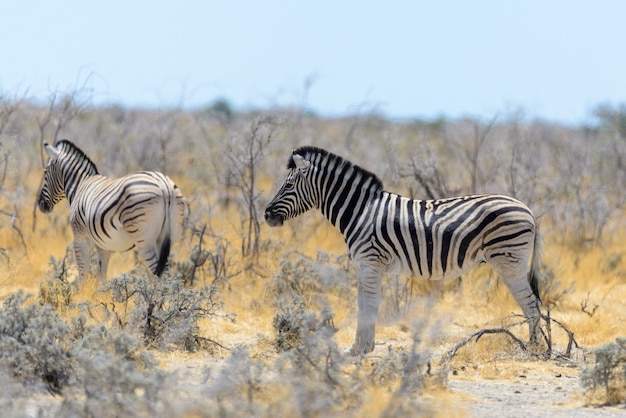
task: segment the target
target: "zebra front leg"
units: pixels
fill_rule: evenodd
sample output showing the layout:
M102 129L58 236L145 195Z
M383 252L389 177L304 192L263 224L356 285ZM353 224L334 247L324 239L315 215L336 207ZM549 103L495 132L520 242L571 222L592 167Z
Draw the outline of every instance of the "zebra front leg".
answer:
M374 350L375 340L375 329L381 297L381 275L372 271L364 271L358 274L357 318L357 328L354 342L352 346L348 351L350 355L362 355L370 352Z

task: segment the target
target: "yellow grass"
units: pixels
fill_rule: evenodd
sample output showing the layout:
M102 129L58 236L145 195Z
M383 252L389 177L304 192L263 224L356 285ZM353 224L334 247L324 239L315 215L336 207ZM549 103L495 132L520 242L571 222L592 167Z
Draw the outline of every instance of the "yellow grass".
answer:
M396 318L380 318L377 330L377 347L370 357L372 362L380 361L390 347L396 350L409 350L413 344L412 335L416 326L421 327L421 347L434 354L436 359L468 334L482 328L491 328L518 321L510 316L520 311L504 286L498 283L489 268L480 267L457 283L428 284L415 282L415 294L407 314ZM227 347L245 346L254 358L271 359L275 354L271 341L276 336L271 322L276 312L276 306L267 293L268 280L279 268L283 255L299 253L314 257L319 250L335 255L346 253L345 243L339 233L316 212L311 212L277 230L262 224L262 240L274 243L271 251L262 252L259 261L263 277L247 271L231 279L229 289L224 288L219 298L225 303L224 310L238 315L236 323L214 320L202 320L200 333ZM558 246L546 239L544 261L555 273L559 291L568 290L551 305L551 316L569 328L586 352L626 334L626 260L607 270L608 257L613 254L626 254L626 244L617 243L605 248L590 248L574 250ZM67 220L67 205L61 205L49 216L36 213L36 229L32 231L32 218L23 219L20 227L27 245L27 255L23 250L18 232L7 229L0 231L0 241L8 251L10 261L0 260L0 299L20 289L37 295L51 256L61 259L72 239ZM461 350L451 364L458 379L514 379L529 373L563 374L563 368L549 363L516 359L502 355L515 347L505 336L483 336L478 343L471 343ZM235 267L241 267L239 217L234 211L213 209L204 221L230 243ZM334 324L339 329L334 338L340 347L346 348L351 344L356 324L355 300L345 300L332 295L325 295L335 314ZM456 403L461 395L442 387L430 387L422 395L437 416L465 416L464 410ZM370 416L379 416L389 407L393 394L388 387L369 386L362 410ZM183 352L157 353L165 369L172 362L213 361L229 356L227 351L218 349L212 356L202 352L191 354ZM133 252L113 254L109 269L109 278L136 267ZM75 301L87 300L109 302L108 295L99 291L100 284L92 278L74 296ZM198 239L187 236L184 242L175 247L175 259L184 259ZM561 331L553 327L557 348L562 350L568 339ZM180 179L185 189L195 189L193 179ZM525 339L527 331L525 326L515 328L514 332ZM270 394L274 401L291 394L280 392ZM576 360L582 360L582 353L576 352ZM64 312L69 318L74 312Z
M546 264L555 270L562 288L570 289L552 309L562 315L568 315L572 321L588 328L582 328L576 333L579 338L592 338L600 343L609 341L618 335L626 319L626 305L622 303L626 292L626 260L611 272L601 272L609 254L626 254L626 244L617 243L607 248L591 248L574 251L554 245L547 242L543 257ZM23 253L19 237L15 231L7 229L0 231L0 238L7 248L11 249L11 259L0 273L0 283L5 294L20 289L37 292L41 280L48 269L50 257L62 258L72 238L67 219L67 206L59 205L51 215L57 218L53 227L50 217L37 212L36 231L31 231L32 223L30 218L21 227L28 249L28 255ZM496 279L489 268L481 266L475 271L463 278L458 297L449 293L442 293L436 309L447 310L444 305L455 304L455 309L448 312L465 324L475 323L480 327L498 323L502 316L518 310L516 304L503 286L499 285L495 288L483 289ZM345 253L346 247L340 234L316 212L311 212L281 228L272 228L262 225L262 239L283 243L278 250L261 254L261 263L265 265L268 274L278 270L281 259L276 255L293 250L314 257L318 250L337 255ZM245 317L250 303L263 293L264 280L243 274L233 279L232 291L224 293L224 297L234 296L230 302L240 313L240 317ZM232 253L236 253L240 244L239 231L235 230L238 218L218 220L214 215L212 221L231 243ZM113 254L109 268L109 277L116 276L137 266L132 252ZM188 236L186 241L174 249L177 258L183 258L196 241ZM581 305L588 298L587 310L591 311L595 304L600 305L592 317L582 312ZM87 296L96 289L95 279L91 279L87 288L82 290ZM599 321L606 325L599 330L596 326ZM422 287L425 283L416 280L414 284ZM438 292L437 285L433 286L433 292Z

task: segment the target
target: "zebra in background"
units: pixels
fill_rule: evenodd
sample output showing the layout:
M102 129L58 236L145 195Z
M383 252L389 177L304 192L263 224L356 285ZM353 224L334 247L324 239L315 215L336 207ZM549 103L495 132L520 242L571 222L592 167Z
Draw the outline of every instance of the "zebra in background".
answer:
M453 278L471 270L482 262L488 263L503 281L528 319L531 341L538 342L540 337L539 320L541 315L538 282L540 258L540 237L534 216L526 205L511 197L496 195L466 196L435 200L415 200L382 190L383 184L376 175L340 157L320 148L307 146L294 150L288 161L288 174L276 195L267 206L264 216L269 225L275 227L313 208L317 208L344 235L350 258L357 271L358 283L356 337L349 352L354 355L366 354L374 349L375 327L381 296L381 281L384 273L405 274L429 280Z
M163 173L148 171L137 172L114 180L98 174L95 164L76 146L68 140L62 140L54 145L44 144L44 148L49 157L44 173L43 182L37 198L38 206L42 212L49 213L57 203L66 197L70 207L69 219L74 238L73 245L79 273L74 285L77 289L85 278L92 248L96 246L99 258L99 275L101 280L106 278L109 259L112 251L125 251L135 248L146 267L156 276L160 276L166 268L172 243L181 231L187 203L177 186Z

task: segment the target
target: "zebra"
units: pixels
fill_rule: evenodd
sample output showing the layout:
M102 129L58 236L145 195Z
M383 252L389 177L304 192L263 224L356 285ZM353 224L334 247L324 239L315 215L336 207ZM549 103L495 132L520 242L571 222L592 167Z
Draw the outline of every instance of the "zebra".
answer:
M39 209L44 213L50 213L56 204L66 196L69 203L69 219L74 238L73 244L78 270L78 277L73 284L77 290L85 278L92 248L96 246L99 259L99 280L106 279L109 260L112 252L125 251L135 248L145 266L153 274L160 277L166 269L172 242L181 233L187 203L178 187L163 173L151 171L141 171L116 179L111 179L99 174L96 166L82 150L68 140L62 140L53 145L44 142L44 148L49 158L44 171L43 181L37 199Z
M384 190L381 180L374 174L341 157L317 147L306 146L293 150L288 162L288 173L277 193L267 206L264 215L267 224L272 227L282 226L284 222L316 207L343 235L348 248L348 253L357 273L357 325L355 339L348 352L353 355L362 355L374 350L376 321L381 298L381 281L384 274L408 274L414 277L431 280L457 277L471 270L482 262L488 263L506 285L528 320L531 342L538 343L540 338L539 320L541 316L538 280L540 261L541 241L534 215L525 204L511 197L500 195L472 195L433 200L415 200Z

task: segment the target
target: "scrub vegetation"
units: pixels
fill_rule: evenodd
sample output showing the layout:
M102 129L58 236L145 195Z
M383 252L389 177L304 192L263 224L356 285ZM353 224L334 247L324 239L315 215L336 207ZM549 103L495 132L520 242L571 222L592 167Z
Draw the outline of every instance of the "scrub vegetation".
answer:
M526 118L522 112L498 115L491 119L390 120L372 111L339 118L323 118L299 108L236 112L224 99L204 109L134 109L91 106L88 90L79 89L66 93L52 93L46 103L0 94L0 387L0 406L5 416L77 416L84 417L185 416L193 417L234 416L499 416L523 396L527 416L568 416L581 407L599 414L624 412L626 397L626 245L622 238L626 232L626 109L599 105L586 126L567 126ZM285 174L290 151L304 144L325 148L379 175L388 190L421 199L478 193L505 193L526 202L536 214L544 240L541 286L545 338L540 347L519 346L529 338L518 308L496 275L484 266L454 281L428 282L390 275L384 282L375 352L357 358L346 355L356 327L356 279L341 236L318 212L312 211L274 230L264 224L262 213ZM113 254L107 279L100 283L93 274L78 291L70 283L78 276L72 252L67 202L46 216L36 209L35 197L40 186L45 158L41 143L69 138L88 154L103 174L114 177L141 170L161 170L175 181L190 204L181 241L173 245L171 269L160 280L150 277L132 252ZM500 402L486 395L497 386Z

